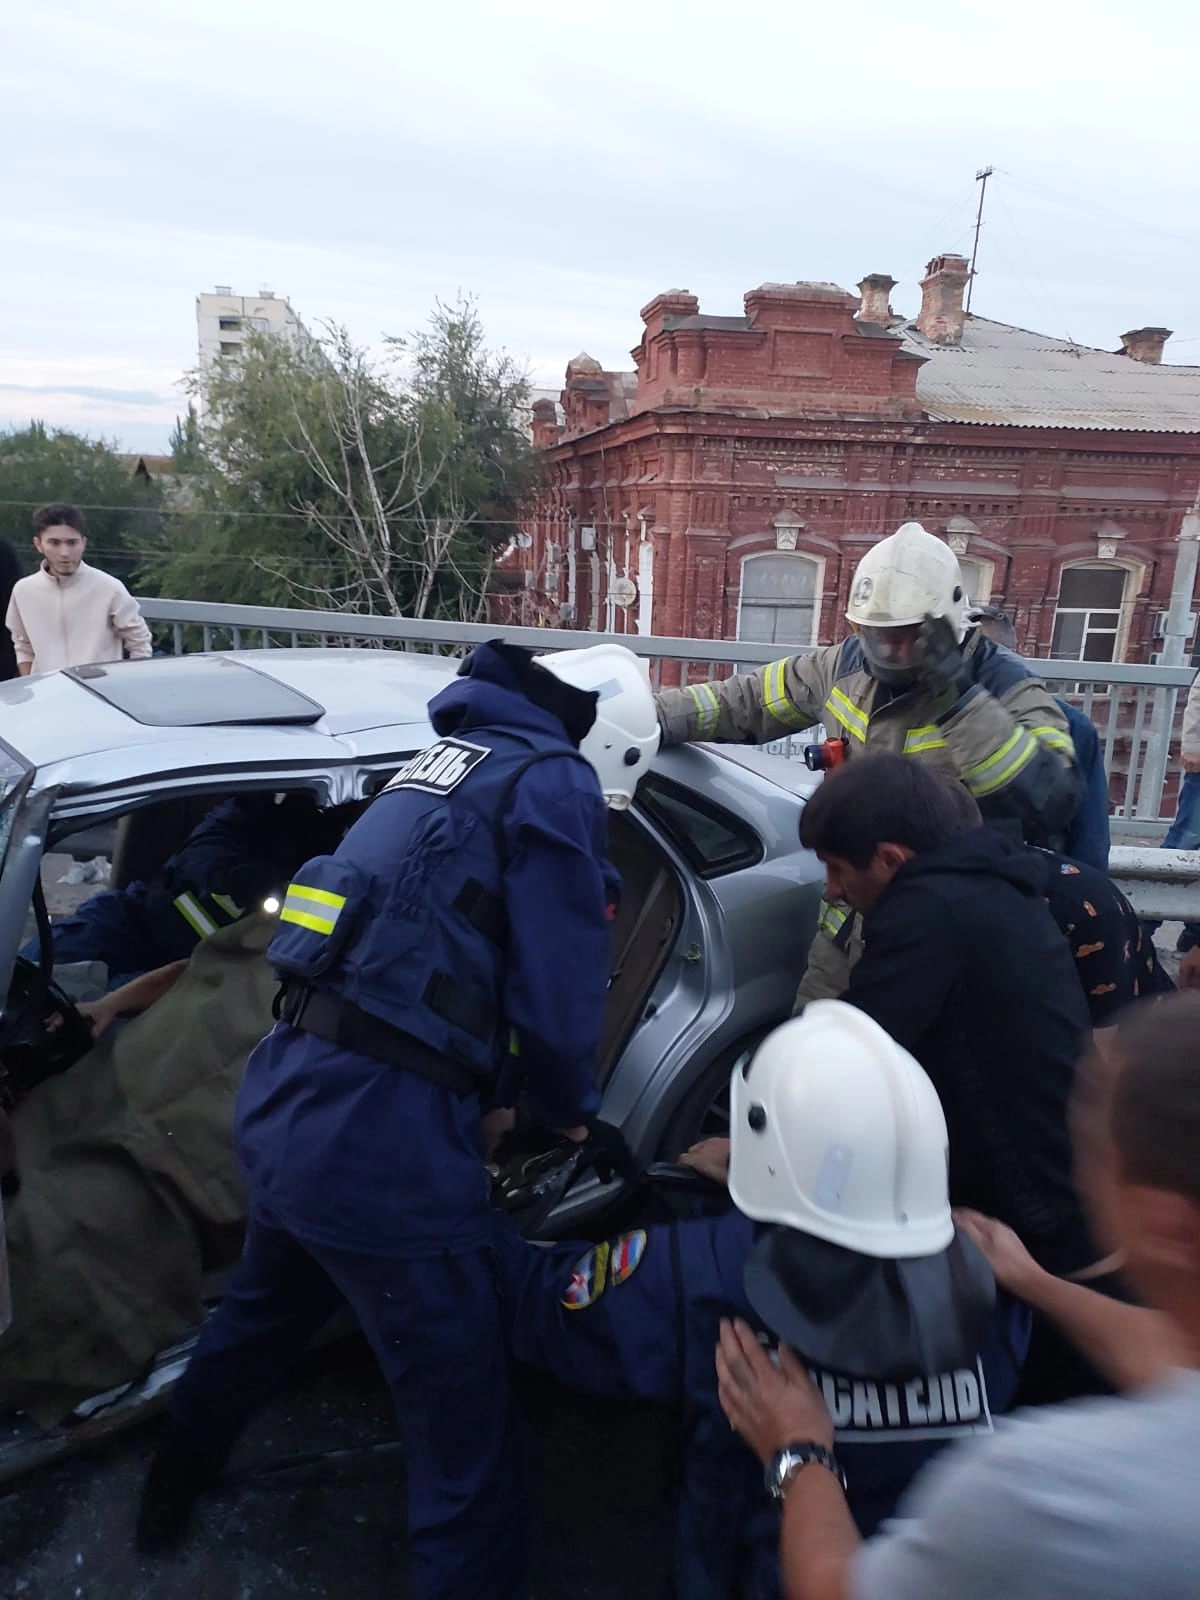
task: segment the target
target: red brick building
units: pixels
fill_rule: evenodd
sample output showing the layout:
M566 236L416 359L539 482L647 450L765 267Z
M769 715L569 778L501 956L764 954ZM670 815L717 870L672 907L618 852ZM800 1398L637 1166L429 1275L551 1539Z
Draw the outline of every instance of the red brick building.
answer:
M498 604L512 620L576 628L774 642L783 648L840 638L850 576L865 548L909 518L946 537L960 557L972 600L999 602L1013 615L1024 651L1097 660L1147 660L1155 648L1156 620L1167 604L1179 524L1200 486L1200 368L1161 364L1168 330L1150 328L1123 335L1120 353L1089 349L963 312L968 263L949 254L933 260L921 285L922 309L911 322L891 311L889 276L867 276L857 297L829 283L767 284L745 295L743 316L703 315L694 296L678 290L659 295L644 308L633 372L607 372L586 355L569 363L560 407L545 399L534 404L534 438L545 454L546 484L521 542L502 562L507 591Z

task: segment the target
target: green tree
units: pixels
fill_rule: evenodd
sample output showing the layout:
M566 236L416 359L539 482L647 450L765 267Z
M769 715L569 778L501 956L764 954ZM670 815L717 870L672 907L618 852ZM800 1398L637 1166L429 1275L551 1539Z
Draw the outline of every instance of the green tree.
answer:
M190 402L185 417L177 417L170 436L169 445L173 465L172 471L177 480L204 470L205 463L203 444L198 414L194 403Z
M88 561L126 580L137 562L136 550L156 535L160 522L160 487L155 482L133 478L128 465L108 443L34 421L26 428L0 432L0 535L11 542L30 571L37 559L31 545L33 511L42 504L55 501L73 503L83 511L88 532Z
M392 616L482 615L495 551L510 539L532 479L532 453L522 418L529 391L509 358L488 351L475 309L468 301L453 308L438 306L429 329L410 340L389 340L384 360L376 363L339 328L297 345L261 336L249 339L243 357L191 376L188 384L200 410L178 426L173 451L187 477L187 501L144 548L143 586L160 594L267 604L293 604Z

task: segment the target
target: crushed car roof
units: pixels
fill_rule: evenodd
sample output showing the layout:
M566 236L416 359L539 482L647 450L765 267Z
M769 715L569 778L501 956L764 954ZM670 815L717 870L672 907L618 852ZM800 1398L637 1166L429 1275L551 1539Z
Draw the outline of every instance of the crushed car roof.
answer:
M343 760L381 748L372 730L414 729L413 748L428 738L427 702L457 672L457 661L397 651L317 648L226 653L114 663L104 667L37 675L0 684L0 721L4 742L39 770L75 765L109 753L119 757L130 777L137 771L201 764L207 757L216 763ZM206 694L212 707L206 716L202 704Z

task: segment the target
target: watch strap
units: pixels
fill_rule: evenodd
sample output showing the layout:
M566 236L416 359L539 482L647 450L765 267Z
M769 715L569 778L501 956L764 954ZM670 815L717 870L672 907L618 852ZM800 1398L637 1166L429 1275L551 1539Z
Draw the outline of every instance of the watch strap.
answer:
M803 1467L809 1464L819 1465L832 1474L845 1492L847 1488L847 1480L840 1463L832 1450L816 1441L808 1440L788 1444L775 1453L768 1464L765 1475L766 1487L774 1499L781 1500L794 1475Z

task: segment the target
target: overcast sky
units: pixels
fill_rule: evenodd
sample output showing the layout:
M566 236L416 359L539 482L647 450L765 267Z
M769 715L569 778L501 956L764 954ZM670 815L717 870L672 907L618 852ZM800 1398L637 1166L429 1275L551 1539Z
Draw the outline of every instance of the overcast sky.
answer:
M490 337L526 362L536 385L559 385L566 359L584 347L607 365L629 366L642 304L667 287L689 288L709 313L737 313L744 291L766 280L829 279L851 288L870 270L897 277L896 308L915 311L924 262L945 249L969 253L979 165L993 163L974 311L1111 349L1123 331L1149 323L1174 328L1167 359L1200 363L1200 98L1194 89L1200 27L1192 0L909 0L909 4L611 0L589 7L520 0L204 0L11 0L0 15L0 427L37 418L116 439L127 449L161 449L182 401L177 379L196 361L195 294L222 282L247 295L272 286L311 324L336 319L366 344L422 324L435 298L474 293Z

